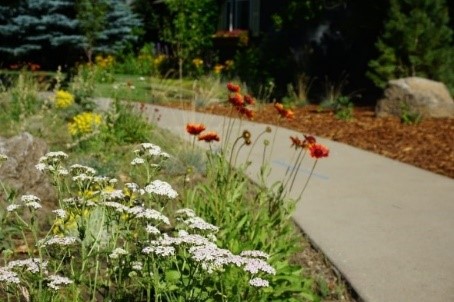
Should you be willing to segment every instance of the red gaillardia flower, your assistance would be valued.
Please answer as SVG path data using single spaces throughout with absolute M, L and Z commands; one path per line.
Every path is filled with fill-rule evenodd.
M 231 83 L 230 81 L 227 85 L 228 90 L 231 92 L 235 93 L 240 92 L 240 86 L 236 84 Z
M 308 145 L 311 145 L 316 143 L 316 138 L 314 136 L 308 135 L 304 135 L 304 143 Z
M 254 116 L 255 112 L 252 110 L 246 107 L 236 107 L 239 113 L 246 116 L 250 121 Z
M 274 106 L 278 113 L 281 117 L 289 119 L 293 119 L 294 117 L 294 112 L 291 110 L 283 108 L 285 107 L 280 103 L 274 103 Z
M 210 132 L 203 133 L 199 135 L 198 140 L 200 141 L 202 140 L 209 143 L 213 141 L 219 141 L 220 139 L 217 133 L 213 131 L 208 131 Z
M 239 93 L 238 92 L 229 96 L 229 102 L 233 105 L 237 107 L 243 106 L 244 104 L 244 100 L 243 96 Z
M 255 104 L 255 100 L 252 96 L 248 95 L 245 95 L 244 98 L 245 103 L 249 105 L 253 105 Z
M 200 123 L 201 124 L 195 123 L 188 123 L 186 126 L 186 130 L 189 134 L 194 135 L 198 135 L 203 131 L 206 129 L 205 125 Z
M 320 144 L 319 144 L 316 143 L 309 146 L 310 156 L 317 159 L 325 157 L 328 157 L 329 153 L 329 149 L 326 147 Z

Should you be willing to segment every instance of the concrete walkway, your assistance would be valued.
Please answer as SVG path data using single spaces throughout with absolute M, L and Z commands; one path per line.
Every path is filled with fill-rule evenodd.
M 294 214 L 295 221 L 344 276 L 364 301 L 403 302 L 445 302 L 454 301 L 454 180 L 368 152 L 321 138 L 316 139 L 331 149 L 329 158 L 319 160 L 314 174 Z M 162 117 L 157 125 L 168 130 L 183 138 L 189 139 L 184 126 L 189 122 L 205 123 L 207 130 L 222 132 L 223 117 L 153 106 L 149 106 L 145 109 L 151 116 L 157 107 Z M 282 179 L 292 156 L 289 135 L 303 135 L 280 127 L 277 131 L 274 151 L 269 161 L 272 167 L 269 183 Z M 290 196 L 297 198 L 314 161 L 307 157 L 304 162 Z M 263 148 L 263 144 L 257 144 L 252 153 L 253 164 L 248 171 L 251 178 L 256 179 Z M 243 121 L 241 129 L 248 129 L 254 138 L 265 129 L 265 125 Z M 244 150 L 239 157 L 239 162 L 244 161 L 250 150 Z M 264 137 L 272 142 L 272 133 Z M 273 133 L 277 127 L 272 126 Z

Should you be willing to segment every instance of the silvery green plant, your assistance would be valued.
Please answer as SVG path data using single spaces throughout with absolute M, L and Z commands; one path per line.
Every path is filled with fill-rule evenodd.
M 256 250 L 248 250 L 236 253 L 224 248 L 217 238 L 220 229 L 199 216 L 191 209 L 185 208 L 175 211 L 168 210 L 167 204 L 181 198 L 169 183 L 156 178 L 163 163 L 170 155 L 162 151 L 160 147 L 150 143 L 143 143 L 135 151 L 135 157 L 131 163 L 134 169 L 144 168 L 146 177 L 144 183 L 120 183 L 117 179 L 97 175 L 96 169 L 78 164 L 67 166 L 68 155 L 61 151 L 46 153 L 35 167 L 49 176 L 58 193 L 59 208 L 52 211 L 53 221 L 49 230 L 39 230 L 36 213 L 43 210 L 41 197 L 27 194 L 10 203 L 6 209 L 8 215 L 15 218 L 20 228 L 27 257 L 15 257 L 11 252 L 5 256 L 0 268 L 0 297 L 8 301 L 24 300 L 29 301 L 195 301 L 259 301 L 262 293 L 271 290 L 269 279 L 276 274 L 276 270 L 267 262 L 269 254 Z

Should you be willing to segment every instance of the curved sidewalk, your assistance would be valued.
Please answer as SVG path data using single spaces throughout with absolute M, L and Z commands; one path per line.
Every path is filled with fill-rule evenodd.
M 330 157 L 319 161 L 302 199 L 297 206 L 294 218 L 296 222 L 344 276 L 364 301 L 405 302 L 445 302 L 454 301 L 454 180 L 362 150 L 321 138 L 316 138 L 330 149 Z M 159 109 L 161 116 L 158 126 L 169 130 L 182 138 L 189 139 L 184 126 L 189 122 L 205 123 L 207 130 L 222 132 L 223 117 L 150 105 L 144 109 L 149 116 L 153 116 L 155 107 Z M 290 163 L 291 152 L 289 136 L 303 134 L 279 127 L 270 163 L 272 167 L 270 183 L 281 179 Z M 306 159 L 301 168 L 290 196 L 297 197 L 309 174 L 313 161 Z M 250 178 L 256 179 L 264 145 L 257 144 L 251 156 L 254 162 L 248 170 Z M 267 125 L 243 121 L 241 129 L 248 129 L 255 138 Z M 244 161 L 249 150 L 240 153 L 238 162 Z M 264 138 L 271 140 L 273 132 Z

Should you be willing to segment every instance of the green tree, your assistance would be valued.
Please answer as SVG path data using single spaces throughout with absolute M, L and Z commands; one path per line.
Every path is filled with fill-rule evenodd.
M 211 35 L 215 32 L 217 23 L 218 13 L 218 6 L 216 0 L 164 0 L 165 3 L 170 13 L 169 18 L 165 21 L 162 33 L 162 39 L 170 44 L 178 61 L 179 71 L 179 77 L 182 78 L 183 74 L 183 64 L 190 59 L 201 55 L 207 48 L 211 46 Z
M 384 87 L 389 79 L 411 76 L 419 76 L 444 82 L 450 89 L 454 90 L 454 62 L 453 31 L 449 26 L 449 17 L 447 5 L 444 0 L 391 0 L 388 17 L 384 25 L 384 32 L 375 44 L 379 54 L 378 58 L 369 62 L 369 69 L 367 76 L 379 87 Z
M 94 49 L 99 38 L 99 34 L 105 29 L 106 20 L 106 16 L 108 5 L 106 1 L 100 0 L 77 0 L 76 5 L 77 14 L 77 18 L 79 22 L 79 26 L 84 36 L 84 40 L 83 47 L 89 63 L 93 62 L 92 61 L 92 57 Z
M 29 0 L 19 2 L 13 6 L 0 6 L 0 36 L 2 36 L 2 42 L 0 48 L 0 53 L 4 53 L 8 54 L 14 58 L 24 58 L 27 54 L 34 62 L 39 61 L 45 64 L 55 63 L 60 64 L 65 63 L 72 54 L 77 51 L 82 40 L 82 36 L 78 33 L 77 22 L 75 19 L 74 0 Z

